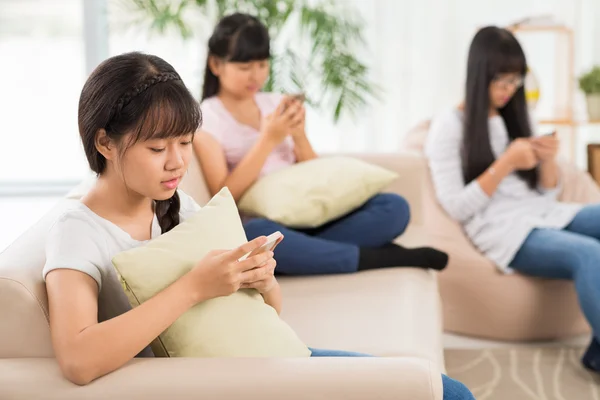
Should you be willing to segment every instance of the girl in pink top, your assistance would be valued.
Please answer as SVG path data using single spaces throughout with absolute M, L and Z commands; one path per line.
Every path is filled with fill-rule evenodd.
M 305 133 L 305 112 L 302 102 L 289 96 L 260 92 L 269 75 L 270 39 L 266 28 L 256 17 L 237 13 L 221 19 L 208 42 L 208 53 L 201 107 L 203 115 L 203 126 L 194 139 L 194 148 L 202 167 L 210 192 L 215 193 L 226 185 L 238 201 L 246 190 L 260 177 L 298 162 L 308 161 L 317 157 Z M 281 230 L 285 237 L 275 250 L 278 265 L 276 273 L 290 275 L 348 273 L 366 269 L 403 266 L 443 269 L 447 263 L 447 255 L 432 248 L 405 249 L 391 242 L 405 230 L 409 220 L 409 206 L 405 199 L 395 194 L 378 194 L 360 208 L 341 218 L 317 229 L 303 230 L 291 229 L 272 221 L 261 218 L 245 220 L 244 226 L 248 239 Z

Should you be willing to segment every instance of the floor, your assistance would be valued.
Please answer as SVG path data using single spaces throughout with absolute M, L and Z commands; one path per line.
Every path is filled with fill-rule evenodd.
M 589 335 L 578 336 L 559 341 L 545 342 L 528 342 L 530 343 L 503 342 L 493 341 L 473 338 L 447 333 L 445 333 L 443 338 L 444 348 L 449 349 L 478 349 L 491 348 L 514 347 L 541 347 L 539 346 L 547 347 L 580 347 L 587 346 L 590 339 Z
M 2 251 L 29 227 L 38 220 L 60 200 L 60 197 L 0 197 L 0 220 L 2 223 L 0 226 L 0 252 Z M 446 333 L 444 336 L 444 347 L 456 349 L 470 349 L 500 347 L 529 346 L 539 346 L 540 343 L 507 343 L 477 339 Z M 571 338 L 567 340 L 559 342 L 541 343 L 543 345 L 554 346 L 583 346 L 588 344 L 589 337 L 583 336 Z

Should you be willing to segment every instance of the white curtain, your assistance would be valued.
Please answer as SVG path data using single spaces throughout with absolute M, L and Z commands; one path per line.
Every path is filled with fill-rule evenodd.
M 324 151 L 396 151 L 401 145 L 403 136 L 411 127 L 442 109 L 459 102 L 462 96 L 468 46 L 478 27 L 493 24 L 503 26 L 525 17 L 550 14 L 558 21 L 574 29 L 575 35 L 575 74 L 579 73 L 600 62 L 600 39 L 600 25 L 594 22 L 600 20 L 600 1 L 596 0 L 351 0 L 337 0 L 345 5 L 357 8 L 365 19 L 369 58 L 364 60 L 371 66 L 372 79 L 385 89 L 382 101 L 364 110 L 357 122 L 346 119 L 334 125 L 329 118 L 313 110 L 309 114 L 309 133 L 317 148 Z M 553 47 L 552 35 L 535 35 L 522 38 L 526 54 L 538 55 L 542 50 Z M 553 82 L 542 82 L 541 108 L 551 100 Z M 533 67 L 540 76 L 544 77 L 554 58 L 540 60 Z M 580 114 L 584 106 L 580 96 L 576 105 Z

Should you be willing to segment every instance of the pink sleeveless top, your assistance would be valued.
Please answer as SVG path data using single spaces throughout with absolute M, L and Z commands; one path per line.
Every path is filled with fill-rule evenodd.
M 201 104 L 202 118 L 202 124 L 201 129 L 216 139 L 223 147 L 229 171 L 235 168 L 256 142 L 260 134 L 257 130 L 250 126 L 238 122 L 227 110 L 217 96 L 213 96 L 204 100 Z M 268 157 L 260 173 L 261 177 L 275 171 L 294 164 L 296 160 L 294 152 L 294 144 L 292 138 L 288 136 Z M 263 117 L 265 117 L 274 111 L 283 97 L 282 94 L 258 92 L 255 99 Z

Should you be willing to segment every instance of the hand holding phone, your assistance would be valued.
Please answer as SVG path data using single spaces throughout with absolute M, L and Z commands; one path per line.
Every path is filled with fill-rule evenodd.
M 301 103 L 304 103 L 305 99 L 305 94 L 303 93 L 296 93 L 298 94 L 288 95 L 288 98 L 283 100 L 285 102 L 283 107 L 282 108 L 281 113 L 283 114 L 289 106 L 293 101 L 297 101 Z
M 267 251 L 273 251 L 278 244 L 283 240 L 283 235 L 280 231 L 276 231 L 268 236 L 265 244 L 251 252 L 248 253 L 241 257 L 238 261 L 242 261 L 247 258 L 261 253 Z
M 304 117 L 304 109 L 302 105 L 296 103 L 296 100 L 304 100 L 304 94 L 299 94 L 291 97 L 284 97 L 274 111 L 265 118 L 261 126 L 261 135 L 267 139 L 271 143 L 278 146 L 291 132 L 298 124 L 298 120 L 303 119 Z
M 533 139 L 532 144 L 535 153 L 537 158 L 541 161 L 549 161 L 555 159 L 559 149 L 559 140 L 557 137 L 557 132 L 553 131 Z
M 274 270 L 276 266 L 276 262 L 273 258 L 269 258 L 269 260 L 258 266 L 250 270 L 250 272 L 254 272 L 258 274 L 258 276 L 248 280 L 244 281 L 240 287 L 241 289 L 250 288 L 255 289 L 264 294 L 268 292 L 276 286 L 277 281 L 274 275 Z M 277 231 L 267 237 L 266 243 L 260 247 L 248 253 L 239 259 L 240 262 L 249 257 L 260 256 L 260 253 L 273 251 L 283 238 L 283 235 Z

